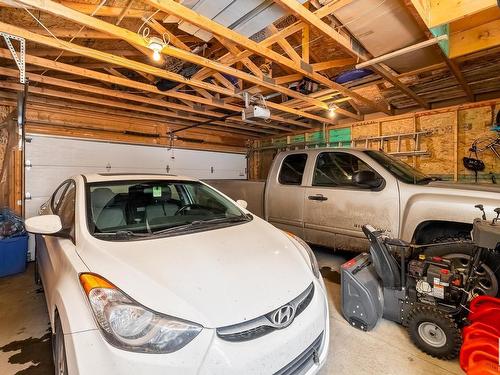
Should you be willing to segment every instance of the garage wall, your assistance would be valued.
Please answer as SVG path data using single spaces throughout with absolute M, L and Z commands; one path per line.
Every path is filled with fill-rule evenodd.
M 171 150 L 161 147 L 144 146 L 40 136 L 41 135 L 28 135 L 29 142 L 26 143 L 26 162 L 25 191 L 31 195 L 31 199 L 26 200 L 26 217 L 32 216 L 37 213 L 38 208 L 52 193 L 59 184 L 70 176 L 83 173 L 145 173 L 174 174 L 206 179 L 246 179 L 246 160 L 245 155 L 241 154 L 179 149 Z
M 101 142 L 42 136 L 28 134 L 26 146 L 26 159 L 25 190 L 32 198 L 25 200 L 25 216 L 29 217 L 37 214 L 38 209 L 42 203 L 46 201 L 59 184 L 70 176 L 85 173 L 148 173 L 185 175 L 202 179 L 246 179 L 246 159 L 244 154 L 227 153 L 181 149 L 169 150 L 162 147 L 158 147 Z M 33 239 L 31 238 L 29 252 L 33 260 Z
M 420 156 L 401 157 L 402 160 L 428 174 L 448 180 L 454 180 L 464 182 L 474 182 L 474 173 L 464 168 L 462 158 L 469 155 L 469 149 L 473 141 L 480 137 L 496 137 L 497 133 L 491 130 L 493 118 L 500 109 L 500 100 L 496 100 L 413 113 L 398 116 L 386 117 L 335 126 L 326 128 L 320 135 L 326 134 L 330 136 L 328 140 L 320 140 L 318 145 L 323 146 L 329 142 L 330 146 L 335 146 L 340 143 L 349 148 L 351 142 L 332 142 L 331 131 L 350 130 L 350 141 L 371 137 L 426 131 L 430 133 L 421 137 L 421 150 L 427 151 L 430 155 Z M 266 177 L 274 156 L 278 150 L 272 149 L 253 153 L 250 168 L 252 178 L 261 179 Z M 479 173 L 479 183 L 491 183 L 494 178 L 500 183 L 500 159 L 496 157 L 492 151 L 488 150 L 478 155 L 480 159 L 484 161 L 486 167 L 484 171 Z M 303 147 L 304 140 L 308 141 L 313 133 L 303 133 L 277 139 L 266 139 L 260 142 L 261 146 L 278 145 L 283 144 L 283 148 L 290 147 Z M 413 139 L 402 139 L 400 152 L 412 151 L 414 144 Z M 383 145 L 386 152 L 397 152 L 398 140 L 390 140 Z M 368 147 L 374 149 L 379 149 L 379 141 L 370 141 Z M 354 142 L 357 147 L 365 147 L 365 141 Z

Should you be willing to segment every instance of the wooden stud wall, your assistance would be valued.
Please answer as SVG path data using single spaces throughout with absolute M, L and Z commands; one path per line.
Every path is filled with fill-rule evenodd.
M 367 121 L 353 123 L 335 127 L 328 127 L 327 129 L 351 127 L 351 133 L 352 139 L 394 134 L 411 133 L 418 131 L 430 131 L 429 135 L 421 136 L 421 149 L 429 151 L 430 156 L 415 156 L 401 157 L 402 160 L 428 174 L 441 177 L 447 180 L 474 182 L 474 173 L 465 169 L 462 160 L 464 156 L 469 156 L 469 149 L 471 144 L 476 138 L 485 136 L 496 137 L 496 133 L 491 130 L 493 117 L 500 109 L 500 100 L 493 100 L 467 105 L 450 107 L 442 109 L 388 117 Z M 492 174 L 500 181 L 500 160 L 489 150 L 479 154 L 479 158 L 484 161 L 486 167 L 485 171 L 479 174 L 480 181 L 485 183 L 492 182 Z M 252 168 L 255 172 L 255 178 L 261 179 L 266 177 L 276 150 L 263 150 L 253 154 L 260 154 L 251 158 L 251 162 L 258 161 L 259 165 Z M 402 139 L 400 152 L 412 151 L 414 143 L 412 139 Z M 389 152 L 397 152 L 397 140 L 390 140 L 385 142 L 385 150 Z M 371 141 L 368 148 L 379 149 L 379 141 Z M 357 143 L 357 147 L 364 147 L 365 143 L 362 141 Z

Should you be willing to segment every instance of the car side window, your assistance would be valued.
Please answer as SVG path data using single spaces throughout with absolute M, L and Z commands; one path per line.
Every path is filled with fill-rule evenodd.
M 56 214 L 58 206 L 61 200 L 61 198 L 64 194 L 68 186 L 69 182 L 65 181 L 56 189 L 52 196 L 50 204 L 52 212 Z
M 282 163 L 281 168 L 278 179 L 280 184 L 287 185 L 301 185 L 304 172 L 307 160 L 307 154 L 293 154 L 285 157 Z
M 68 233 L 70 238 L 74 241 L 75 219 L 75 204 L 76 188 L 74 182 L 70 182 L 63 197 L 61 199 L 60 203 L 57 208 L 56 214 L 60 217 L 62 225 L 62 231 Z
M 354 173 L 362 171 L 371 171 L 378 175 L 373 169 L 360 159 L 352 154 L 339 152 L 323 152 L 318 155 L 315 166 L 312 186 L 339 187 L 354 187 L 358 188 L 360 187 L 353 182 L 352 177 Z

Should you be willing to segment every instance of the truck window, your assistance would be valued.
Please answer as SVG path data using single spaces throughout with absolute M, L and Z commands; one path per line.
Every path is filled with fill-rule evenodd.
M 318 155 L 314 171 L 313 182 L 313 186 L 322 186 L 331 187 L 344 186 L 359 187 L 352 182 L 352 175 L 356 172 L 367 170 L 375 172 L 364 162 L 352 154 L 337 152 L 323 152 Z
M 293 154 L 285 157 L 282 164 L 278 179 L 280 184 L 287 185 L 302 185 L 302 179 L 307 159 L 307 154 Z

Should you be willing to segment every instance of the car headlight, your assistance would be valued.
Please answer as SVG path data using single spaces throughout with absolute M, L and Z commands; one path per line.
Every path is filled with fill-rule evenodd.
M 299 237 L 291 233 L 287 232 L 286 233 L 301 245 L 307 253 L 309 257 L 310 262 L 312 271 L 314 275 L 317 279 L 320 279 L 320 273 L 319 268 L 316 257 L 315 256 L 312 250 L 308 244 L 303 240 Z
M 144 353 L 169 353 L 179 350 L 195 338 L 201 331 L 202 327 L 196 324 L 152 311 L 134 301 L 106 280 L 95 274 L 84 273 L 79 276 L 81 284 L 86 293 L 97 323 L 106 340 L 112 345 L 120 349 Z

